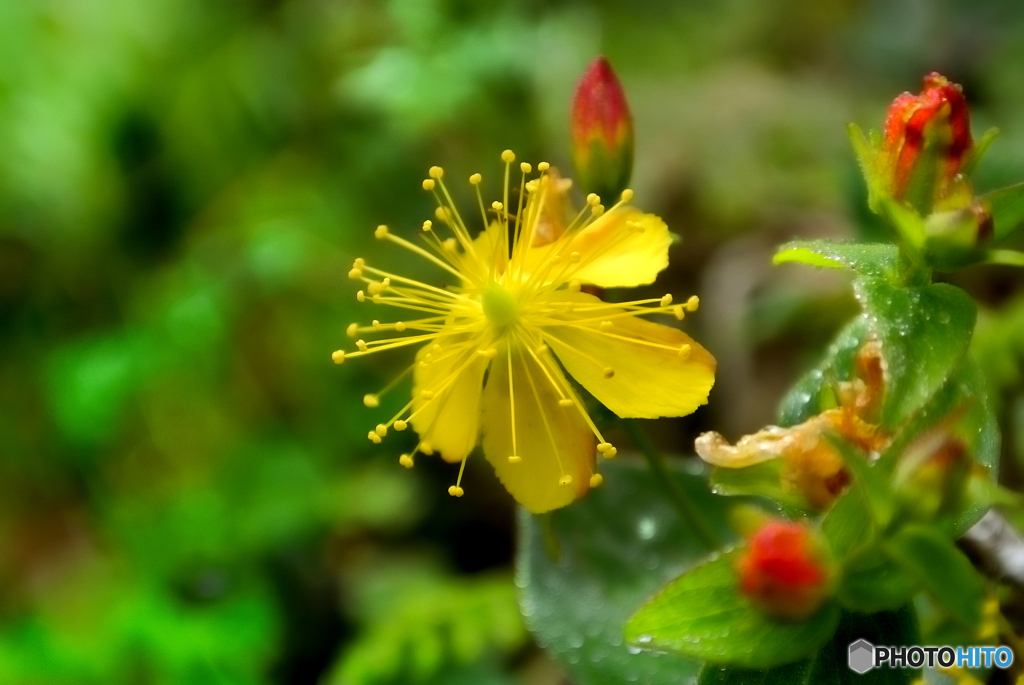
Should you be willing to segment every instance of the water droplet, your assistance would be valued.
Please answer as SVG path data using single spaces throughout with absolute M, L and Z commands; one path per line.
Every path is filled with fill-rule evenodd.
M 637 534 L 640 539 L 645 540 L 649 540 L 653 538 L 657 532 L 657 523 L 652 517 L 644 517 L 637 522 Z

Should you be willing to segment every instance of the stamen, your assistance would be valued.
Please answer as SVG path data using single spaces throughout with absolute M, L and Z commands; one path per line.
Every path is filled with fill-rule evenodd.
M 360 352 L 366 352 L 368 348 L 367 343 L 361 339 L 356 341 L 356 345 Z
M 660 303 L 660 307 L 667 307 L 671 304 L 673 300 L 673 296 L 670 294 L 666 294 L 661 298 Z
M 429 220 L 425 220 L 422 225 L 422 230 L 425 231 L 431 231 L 432 229 L 432 222 Z
M 381 438 L 375 431 L 371 431 L 367 434 L 370 441 L 376 444 L 381 444 Z
M 396 431 L 402 431 L 406 430 L 407 426 L 407 422 L 399 419 L 394 421 L 393 426 Z
M 685 316 L 685 313 L 683 305 L 676 305 L 672 310 L 675 317 L 679 320 L 683 320 Z
M 378 436 L 382 437 L 386 436 L 387 432 L 387 428 L 384 424 L 379 424 L 375 427 L 375 431 Z
M 550 167 L 549 163 L 547 162 L 540 162 L 538 165 L 538 170 L 541 172 L 546 172 Z
M 432 179 L 424 179 L 422 183 L 423 190 L 431 191 L 435 188 L 435 181 Z
M 375 230 L 374 234 L 376 238 L 381 239 L 385 238 L 388 234 L 389 231 L 387 225 L 379 225 Z
M 454 485 L 449 487 L 448 492 L 450 496 L 457 497 L 462 497 L 465 491 L 459 486 Z
M 590 485 L 591 489 L 596 488 L 602 484 L 603 480 L 603 475 L 596 473 L 591 476 L 590 481 Z
M 679 347 L 678 356 L 684 360 L 689 358 L 691 351 L 691 346 L 688 344 L 684 344 Z
M 605 367 L 602 372 L 605 379 L 609 379 L 613 378 L 615 374 L 615 370 L 611 367 Z
M 432 446 L 429 442 L 425 441 L 421 441 L 419 444 L 417 449 L 424 454 L 429 456 L 435 454 Z
M 332 353 L 332 361 L 336 364 L 340 365 L 345 362 L 346 353 L 342 350 L 337 350 Z
M 473 185 L 479 185 L 482 181 L 482 175 L 479 173 L 473 173 L 469 178 L 469 182 Z
M 509 456 L 508 458 L 508 462 L 512 464 L 517 464 L 522 462 L 522 457 L 520 456 Z
M 695 295 L 689 298 L 686 304 L 686 309 L 691 312 L 696 311 L 699 306 L 699 298 Z
M 362 271 L 357 268 L 352 268 L 348 273 L 348 277 L 351 279 L 358 279 L 362 277 Z
M 371 408 L 375 408 L 379 406 L 379 399 L 376 395 L 372 394 L 366 394 L 363 398 L 363 402 L 366 407 Z
M 414 464 L 414 460 L 410 454 L 402 454 L 399 459 L 399 463 L 403 466 L 407 468 L 413 468 Z
M 624 203 L 630 202 L 634 195 L 633 190 L 629 189 L 624 189 L 621 194 L 621 202 Z
M 357 293 L 356 298 L 357 296 L 357 301 L 361 303 L 365 301 L 365 294 L 363 290 L 358 290 Z
M 359 330 L 359 327 L 357 323 L 352 323 L 347 327 L 346 332 L 347 336 L 351 338 L 355 338 L 358 334 Z
M 570 485 L 573 481 L 572 476 L 567 474 L 562 477 L 559 481 L 560 485 L 565 486 Z

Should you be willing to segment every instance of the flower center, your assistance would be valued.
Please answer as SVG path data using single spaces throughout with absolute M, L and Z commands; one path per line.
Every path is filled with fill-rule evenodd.
M 483 290 L 481 302 L 484 314 L 491 324 L 498 329 L 503 329 L 516 321 L 518 317 L 518 302 L 514 295 L 496 282 L 492 281 Z

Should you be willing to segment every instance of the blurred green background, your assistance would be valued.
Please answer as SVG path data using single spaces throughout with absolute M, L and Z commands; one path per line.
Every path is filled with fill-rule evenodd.
M 973 105 L 975 135 L 994 124 L 1004 131 L 977 174 L 982 190 L 1024 179 L 1024 15 L 1018 1 L 810 0 L 691 2 L 396 0 L 0 0 L 0 683 L 9 684 L 559 683 L 562 677 L 521 627 L 511 576 L 514 507 L 483 460 L 471 460 L 464 499 L 444 495 L 455 471 L 424 457 L 411 472 L 396 463 L 409 433 L 373 446 L 364 435 L 388 409 L 366 410 L 361 396 L 384 385 L 409 357 L 403 355 L 334 367 L 329 358 L 360 314 L 346 273 L 354 256 L 371 256 L 402 271 L 420 267 L 371 238 L 378 222 L 408 233 L 433 211 L 418 183 L 431 164 L 443 164 L 454 178 L 493 173 L 506 146 L 532 162 L 547 159 L 568 172 L 567 117 L 574 82 L 592 57 L 605 53 L 617 68 L 632 104 L 637 132 L 636 201 L 684 236 L 655 292 L 698 293 L 704 306 L 686 325 L 720 360 L 720 377 L 709 406 L 688 417 L 651 426 L 664 449 L 687 454 L 697 432 L 714 427 L 732 438 L 772 420 L 779 395 L 856 306 L 842 277 L 769 264 L 775 244 L 793 236 L 882 236 L 864 213 L 864 192 L 844 133 L 846 121 L 879 127 L 887 102 L 935 68 L 963 85 Z M 985 303 L 977 339 L 1004 420 L 1006 478 L 1018 481 L 1024 444 L 1024 299 L 1019 272 L 985 268 L 956 277 Z

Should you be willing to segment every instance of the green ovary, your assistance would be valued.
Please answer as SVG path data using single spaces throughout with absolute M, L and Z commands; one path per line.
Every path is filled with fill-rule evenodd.
M 518 319 L 518 302 L 514 295 L 496 282 L 492 282 L 483 290 L 481 304 L 485 315 L 492 325 L 499 329 L 503 329 L 512 324 Z

